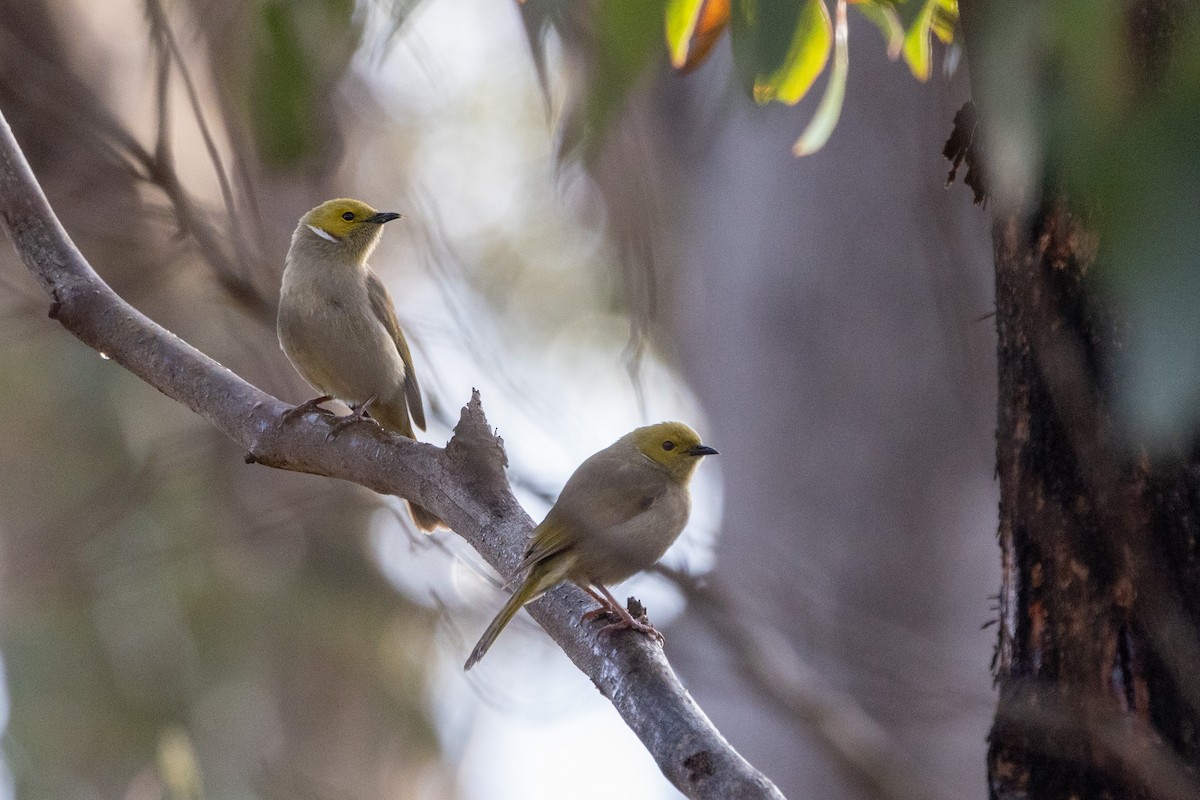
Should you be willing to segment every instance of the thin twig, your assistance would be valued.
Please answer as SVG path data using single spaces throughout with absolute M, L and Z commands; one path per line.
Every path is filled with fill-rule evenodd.
M 252 262 L 246 243 L 246 237 L 241 225 L 233 189 L 216 143 L 205 117 L 196 87 L 159 0 L 147 0 L 147 7 L 151 22 L 151 29 L 159 46 L 176 64 L 196 123 L 215 174 L 229 221 L 235 249 L 242 266 Z M 168 134 L 160 129 L 160 140 L 165 141 Z M 160 161 L 171 163 L 169 158 L 164 159 L 160 157 Z

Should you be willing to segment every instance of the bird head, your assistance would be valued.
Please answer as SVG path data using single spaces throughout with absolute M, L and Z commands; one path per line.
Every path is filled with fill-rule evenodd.
M 342 198 L 327 201 L 308 212 L 301 218 L 294 237 L 294 242 L 329 250 L 353 257 L 360 262 L 365 261 L 378 242 L 382 232 L 382 224 L 400 218 L 400 214 L 392 212 L 379 212 L 363 202 L 351 199 Z
M 702 443 L 699 435 L 689 426 L 681 422 L 664 422 L 636 429 L 632 433 L 633 443 L 637 450 L 664 469 L 670 476 L 681 483 L 686 483 L 691 477 L 701 458 L 707 455 L 715 455 L 718 451 Z

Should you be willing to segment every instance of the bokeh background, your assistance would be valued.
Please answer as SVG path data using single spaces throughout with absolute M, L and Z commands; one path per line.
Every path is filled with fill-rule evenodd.
M 661 57 L 625 100 L 603 136 L 583 147 L 573 127 L 593 62 L 588 14 L 568 15 L 543 37 L 516 3 L 475 0 L 403 2 L 182 0 L 172 3 L 0 0 L 0 105 L 61 219 L 98 272 L 134 305 L 257 385 L 295 403 L 310 395 L 275 343 L 272 307 L 291 230 L 302 213 L 329 196 L 354 196 L 407 217 L 389 226 L 372 263 L 394 295 L 433 414 L 425 439 L 441 443 L 474 386 L 508 447 L 514 485 L 537 520 L 577 462 L 639 423 L 684 417 L 722 452 L 699 472 L 693 523 L 666 563 L 719 589 L 739 623 L 775 643 L 781 682 L 852 706 L 930 798 L 982 797 L 993 635 L 984 629 L 998 582 L 993 471 L 994 359 L 988 219 L 963 186 L 948 187 L 941 147 L 968 89 L 964 65 L 922 84 L 887 56 L 874 28 L 851 16 L 852 66 L 842 120 L 825 150 L 797 161 L 789 150 L 816 103 L 758 108 L 737 87 L 726 46 L 689 77 L 670 75 Z M 200 420 L 83 346 L 46 317 L 46 300 L 9 248 L 0 254 L 0 407 L 5 445 L 0 450 L 0 622 L 6 795 L 27 798 L 677 798 L 606 702 L 525 616 L 468 676 L 460 663 L 503 597 L 475 556 L 448 531 L 427 539 L 410 531 L 398 502 L 343 483 L 245 465 L 240 451 Z M 685 684 L 731 742 L 791 797 L 858 798 L 882 796 L 831 749 L 828 732 L 754 676 L 739 648 L 667 578 L 648 574 L 621 588 L 644 599 Z

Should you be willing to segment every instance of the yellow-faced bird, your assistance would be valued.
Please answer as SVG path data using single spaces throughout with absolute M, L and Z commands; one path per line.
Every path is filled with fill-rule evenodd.
M 409 348 L 398 323 L 391 296 L 366 262 L 381 237 L 383 224 L 401 217 L 395 212 L 378 212 L 361 201 L 335 198 L 315 207 L 298 221 L 287 256 L 280 295 L 277 329 L 281 347 L 300 375 L 322 395 L 297 407 L 290 414 L 316 410 L 319 403 L 335 398 L 349 405 L 354 413 L 337 424 L 332 434 L 368 415 L 386 429 L 414 439 L 413 426 L 425 430 L 422 400 Z M 410 504 L 413 520 L 421 529 L 431 530 L 441 524 L 437 517 L 419 506 Z
M 569 478 L 553 507 L 534 531 L 515 576 L 521 580 L 516 590 L 488 627 L 464 665 L 469 670 L 485 654 L 497 636 L 521 607 L 562 581 L 572 581 L 593 596 L 602 606 L 584 616 L 591 617 L 611 613 L 620 620 L 601 631 L 632 628 L 662 639 L 656 628 L 635 619 L 613 597 L 606 587 L 625 580 L 656 563 L 683 530 L 690 512 L 689 482 L 702 457 L 718 452 L 702 443 L 698 433 L 682 422 L 666 422 L 638 428 L 584 461 Z

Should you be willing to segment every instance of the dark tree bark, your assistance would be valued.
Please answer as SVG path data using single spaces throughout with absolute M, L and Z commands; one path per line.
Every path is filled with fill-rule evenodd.
M 1200 516 L 1200 450 L 1155 454 L 1124 437 L 1112 413 L 1110 362 L 1124 342 L 1121 320 L 1089 275 L 1105 245 L 1076 210 L 1091 205 L 1093 198 L 1063 198 L 1050 177 L 1025 207 L 994 209 L 994 239 L 999 372 L 997 470 L 1001 490 L 999 535 L 1003 572 L 998 606 L 999 638 L 994 665 L 999 701 L 987 758 L 990 798 L 1052 800 L 1071 798 L 1200 798 L 1197 770 L 1200 765 L 1200 604 L 1197 551 Z M 1138 54 L 1148 72 L 1157 69 L 1164 41 L 1159 38 Z M 972 46 L 972 8 L 963 8 L 969 50 Z M 997 112 L 977 95 L 983 115 Z M 1163 3 L 1140 3 L 1152 15 Z M 1147 42 L 1131 29 L 1131 42 Z M 1146 15 L 1130 14 L 1131 27 Z
M 1196 461 L 1156 461 L 1118 445 L 1105 396 L 1106 355 L 1121 345 L 1121 330 L 1090 290 L 1086 275 L 1094 259 L 1094 239 L 1063 203 L 1053 203 L 1024 220 L 1017 212 L 997 215 L 995 237 L 999 373 L 997 469 L 1001 487 L 999 536 L 1003 568 L 995 675 L 1001 693 L 988 758 L 991 798 L 1191 797 L 1197 789 L 1190 773 L 1197 762 L 1197 718 L 1194 646 L 1196 635 Z

